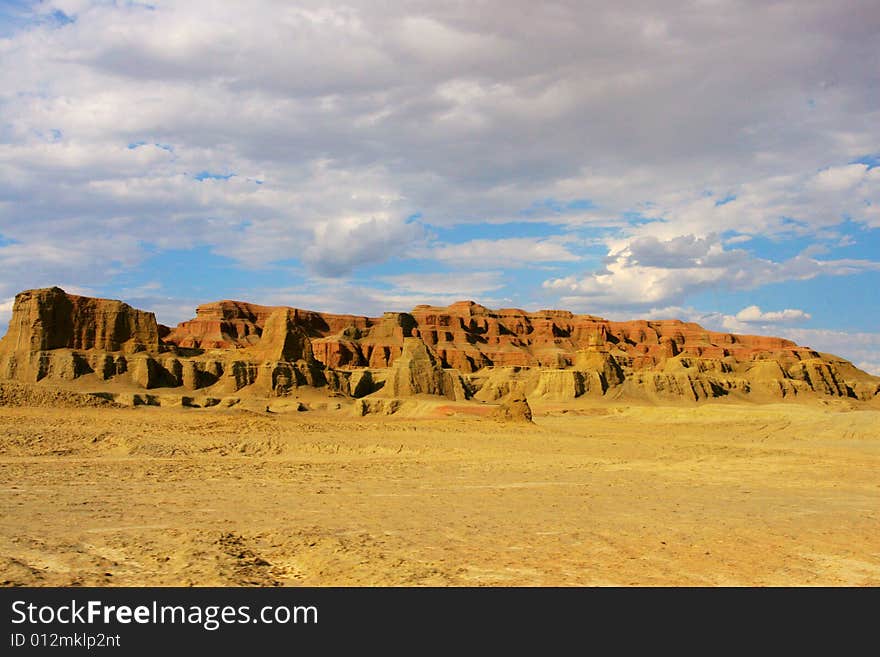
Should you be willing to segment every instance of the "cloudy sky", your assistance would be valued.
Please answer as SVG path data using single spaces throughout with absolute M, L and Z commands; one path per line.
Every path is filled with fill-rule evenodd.
M 877 374 L 880 368 L 880 6 L 875 0 L 534 2 L 502 1 L 290 2 L 286 0 L 212 1 L 0 0 L 0 328 L 5 327 L 16 291 L 58 284 L 69 291 L 123 299 L 172 324 L 190 317 L 199 302 L 227 298 L 367 314 L 471 298 L 491 307 L 564 308 L 618 319 L 676 317 L 731 331 L 781 335 L 846 357 Z

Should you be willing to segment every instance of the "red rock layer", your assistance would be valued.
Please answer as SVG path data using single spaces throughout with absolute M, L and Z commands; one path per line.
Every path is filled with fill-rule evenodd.
M 267 320 L 275 311 L 287 307 L 275 306 L 265 306 L 243 302 L 225 300 L 199 305 L 196 310 L 196 318 L 180 324 L 164 338 L 164 342 L 186 348 L 221 349 L 246 347 L 257 343 Z M 318 337 L 338 332 L 349 326 L 366 328 L 369 318 L 349 315 L 336 315 L 291 308 L 294 322 L 306 331 L 310 337 Z
M 448 307 L 418 306 L 410 313 L 387 313 L 377 318 L 319 313 L 286 307 L 272 307 L 229 301 L 200 305 L 197 317 L 168 332 L 157 324 L 153 314 L 137 310 L 119 301 L 81 297 L 54 288 L 22 292 L 16 298 L 8 334 L 0 342 L 0 377 L 30 382 L 84 380 L 99 384 L 113 382 L 145 388 L 180 387 L 225 395 L 243 389 L 266 396 L 286 395 L 299 386 L 323 387 L 335 394 L 359 397 L 376 393 L 393 398 L 424 394 L 493 401 L 520 394 L 547 400 L 569 400 L 586 394 L 645 399 L 684 399 L 695 401 L 732 394 L 777 399 L 810 393 L 867 400 L 880 396 L 880 378 L 869 376 L 841 358 L 815 352 L 779 338 L 711 332 L 695 324 L 673 320 L 612 322 L 594 316 L 547 310 L 530 313 L 517 309 L 490 310 L 472 302 L 459 302 Z
M 651 368 L 677 355 L 714 359 L 732 358 L 740 362 L 765 358 L 795 360 L 817 356 L 816 352 L 780 338 L 712 332 L 696 324 L 676 320 L 613 322 L 590 315 L 576 315 L 568 311 L 544 310 L 530 313 L 519 309 L 491 310 L 468 300 L 446 307 L 418 305 L 409 313 L 387 313 L 379 318 L 332 314 L 292 309 L 293 322 L 304 329 L 311 339 L 315 358 L 331 368 L 388 367 L 399 357 L 405 337 L 417 337 L 430 346 L 443 365 L 471 373 L 485 366 L 533 366 L 563 368 L 573 365 L 578 351 L 585 349 L 612 351 L 629 366 L 635 369 Z M 244 347 L 257 343 L 267 319 L 277 308 L 223 300 L 197 307 L 197 318 L 181 324 L 163 340 L 181 347 L 218 348 Z

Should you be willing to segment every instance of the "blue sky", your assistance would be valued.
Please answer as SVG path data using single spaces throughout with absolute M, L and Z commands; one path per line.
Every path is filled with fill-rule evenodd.
M 698 2 L 560 3 L 550 6 L 511 0 L 464 8 L 458 3 L 247 2 L 0 1 L 0 326 L 7 321 L 16 291 L 57 284 L 71 291 L 123 299 L 173 324 L 191 317 L 196 304 L 224 297 L 366 314 L 471 298 L 491 307 L 562 308 L 619 319 L 677 317 L 721 330 L 786 336 L 880 372 L 880 141 L 880 9 L 875 2 Z

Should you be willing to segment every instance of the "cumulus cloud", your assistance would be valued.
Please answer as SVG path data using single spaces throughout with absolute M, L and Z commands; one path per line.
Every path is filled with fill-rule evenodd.
M 814 179 L 814 186 L 821 191 L 826 192 L 837 192 L 850 190 L 857 186 L 864 181 L 869 170 L 868 165 L 856 163 L 844 166 L 832 167 L 819 172 Z
M 869 271 L 876 265 L 864 260 L 819 259 L 814 252 L 787 259 L 760 258 L 750 248 L 750 236 L 813 237 L 845 220 L 880 228 L 880 168 L 855 161 L 880 151 L 877 51 L 880 14 L 871 0 L 796 3 L 562 2 L 536 8 L 535 3 L 493 0 L 474 7 L 456 3 L 396 3 L 257 0 L 246 3 L 158 0 L 147 4 L 57 0 L 33 4 L 31 21 L 0 39 L 0 269 L 0 298 L 36 284 L 106 284 L 156 250 L 205 247 L 251 268 L 297 260 L 313 275 L 341 279 L 392 257 L 432 259 L 447 267 L 511 269 L 537 263 L 567 266 L 564 275 L 533 285 L 547 297 L 618 306 L 629 299 L 634 308 L 683 303 L 688 296 L 705 289 L 748 289 L 767 282 Z M 602 237 L 608 246 L 604 268 L 585 273 L 575 244 L 552 235 L 430 242 L 430 226 L 450 228 L 470 223 L 513 224 L 525 221 L 566 224 L 581 237 Z M 52 20 L 57 9 L 73 20 Z
M 690 295 L 711 287 L 735 290 L 747 290 L 772 282 L 791 280 L 807 280 L 820 275 L 847 275 L 859 272 L 880 270 L 880 263 L 857 259 L 819 260 L 803 253 L 784 261 L 777 261 L 756 257 L 742 249 L 726 250 L 717 234 L 703 237 L 688 235 L 664 240 L 651 236 L 609 241 L 610 249 L 604 269 L 581 276 L 576 275 L 546 280 L 543 287 L 563 294 L 565 299 L 581 305 L 588 302 L 607 307 L 624 306 L 647 309 L 662 304 L 679 304 Z
M 358 265 L 382 261 L 391 253 L 406 253 L 405 247 L 415 242 L 425 234 L 423 228 L 416 224 L 409 224 L 386 216 L 358 219 L 338 225 L 326 224 L 316 227 L 313 242 L 302 252 L 302 260 L 318 274 L 326 276 L 336 276 L 349 273 Z
M 522 238 L 478 239 L 456 244 L 440 243 L 413 253 L 417 256 L 432 259 L 445 263 L 466 267 L 504 266 L 511 268 L 540 265 L 544 263 L 575 262 L 580 261 L 580 256 L 572 252 L 568 246 L 574 241 L 572 237 L 553 236 L 545 238 Z
M 454 301 L 469 299 L 480 296 L 485 293 L 500 289 L 504 284 L 503 272 L 497 271 L 484 271 L 480 272 L 471 272 L 464 276 L 454 272 L 420 273 L 383 277 L 382 280 L 391 284 L 396 292 L 405 292 L 415 294 L 424 294 L 436 298 L 438 294 Z
M 753 305 L 740 311 L 735 315 L 735 319 L 741 322 L 765 324 L 783 322 L 798 322 L 811 319 L 811 315 L 799 309 L 786 309 L 779 311 L 771 311 L 763 312 L 759 306 Z

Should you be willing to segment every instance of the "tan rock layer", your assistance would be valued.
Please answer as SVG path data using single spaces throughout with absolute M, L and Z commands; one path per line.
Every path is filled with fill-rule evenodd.
M 159 329 L 153 313 L 137 310 L 120 301 L 93 298 L 67 294 L 60 287 L 23 291 L 15 297 L 9 328 L 0 348 L 7 351 L 28 351 L 32 352 L 62 348 L 79 349 L 92 349 L 113 352 L 159 351 Z

